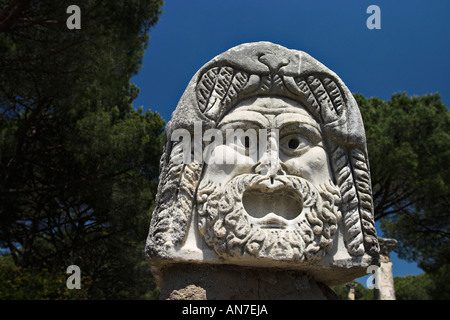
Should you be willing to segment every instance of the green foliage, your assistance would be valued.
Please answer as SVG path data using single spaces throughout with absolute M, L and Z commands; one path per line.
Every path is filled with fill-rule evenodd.
M 409 275 L 405 277 L 394 277 L 394 283 L 395 291 L 397 300 L 428 300 L 433 299 L 432 295 L 430 294 L 434 287 L 433 280 L 430 275 L 424 273 L 419 275 L 413 276 Z
M 361 283 L 355 280 L 351 281 L 351 282 L 339 285 L 333 288 L 333 290 L 338 296 L 340 300 L 348 300 L 348 296 L 349 290 L 347 286 L 348 284 L 352 284 L 356 286 L 355 289 L 355 300 L 373 300 L 374 298 L 374 294 L 373 290 L 368 289 L 364 287 Z
M 450 292 L 450 280 L 445 271 L 450 264 L 450 194 L 449 190 L 450 146 L 450 115 L 446 106 L 440 100 L 439 94 L 409 97 L 404 93 L 393 95 L 389 101 L 383 101 L 377 98 L 366 98 L 360 94 L 355 95 L 363 116 L 366 131 L 373 190 L 375 218 L 381 221 L 381 227 L 386 237 L 398 239 L 399 244 L 394 250 L 398 253 L 400 258 L 417 261 L 419 266 L 433 277 L 438 294 L 433 294 L 433 297 L 442 296 L 442 292 Z
M 19 266 L 15 266 L 12 260 L 11 256 L 0 257 L 0 300 L 18 300 L 22 299 L 31 300 L 63 300 L 86 299 L 88 296 L 88 289 L 92 284 L 92 280 L 85 276 L 80 277 L 83 284 L 80 290 L 69 290 L 66 285 L 66 281 L 68 276 L 63 269 L 53 273 L 46 269 L 39 270 L 31 268 L 26 268 Z
M 366 98 L 359 94 L 354 94 L 361 111 L 365 126 L 370 163 L 376 219 L 395 215 L 408 214 L 414 206 L 420 209 L 429 207 L 440 199 L 449 200 L 448 180 L 450 176 L 448 170 L 450 162 L 450 115 L 445 105 L 441 102 L 439 94 L 409 97 L 404 93 L 393 95 L 389 101 L 384 101 L 377 98 Z
M 162 0 L 115 1 L 82 0 L 75 3 L 81 8 L 81 30 L 68 30 L 66 26 L 66 9 L 72 1 L 0 0 L 0 83 L 0 247 L 5 248 L 24 275 L 32 272 L 44 276 L 58 274 L 69 265 L 76 264 L 91 283 L 83 297 L 100 299 L 107 298 L 143 298 L 152 296 L 155 285 L 149 269 L 143 260 L 143 248 L 157 185 L 159 158 L 162 150 L 164 121 L 157 113 L 133 109 L 132 103 L 140 90 L 129 80 L 139 70 L 147 43 L 149 28 L 157 22 Z M 39 286 L 39 278 L 32 277 L 30 281 Z
M 437 300 L 450 300 L 450 263 L 448 262 L 448 255 L 444 258 L 447 259 L 447 263 L 441 263 L 439 267 L 434 266 L 434 268 L 427 273 L 433 281 L 433 286 L 430 287 L 429 292 L 432 299 Z
M 432 275 L 425 273 L 417 275 L 409 275 L 405 277 L 394 277 L 394 285 L 396 297 L 397 300 L 424 300 L 445 299 L 449 299 L 448 291 L 442 289 L 440 280 Z M 356 285 L 355 290 L 355 300 L 375 300 L 374 290 L 367 289 L 362 284 L 354 280 L 348 283 L 339 285 L 332 289 L 338 296 L 340 300 L 348 300 L 348 294 L 349 290 L 347 287 L 348 284 L 352 284 Z

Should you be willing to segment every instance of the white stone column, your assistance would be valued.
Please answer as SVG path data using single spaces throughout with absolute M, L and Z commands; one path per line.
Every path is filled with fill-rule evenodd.
M 348 290 L 348 300 L 355 300 L 356 298 L 355 299 L 355 294 L 356 284 L 354 283 L 349 283 L 345 285 Z
M 380 246 L 380 260 L 379 277 L 380 285 L 379 289 L 375 289 L 375 300 L 396 300 L 392 267 L 392 263 L 390 259 L 390 253 L 397 244 L 397 240 L 393 239 L 379 238 L 378 239 Z

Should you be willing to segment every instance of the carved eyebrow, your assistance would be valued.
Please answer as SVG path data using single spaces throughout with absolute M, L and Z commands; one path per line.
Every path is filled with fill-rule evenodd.
M 225 116 L 219 124 L 217 128 L 222 128 L 226 126 L 234 127 L 235 128 L 253 126 L 251 127 L 264 128 L 268 127 L 269 123 L 267 119 L 261 114 L 249 111 L 241 111 L 237 113 L 231 113 Z
M 276 117 L 276 123 L 277 127 L 281 129 L 281 128 L 289 125 L 304 124 L 308 125 L 313 128 L 320 134 L 321 134 L 321 129 L 317 122 L 316 122 L 312 119 L 303 115 L 297 114 L 283 114 Z

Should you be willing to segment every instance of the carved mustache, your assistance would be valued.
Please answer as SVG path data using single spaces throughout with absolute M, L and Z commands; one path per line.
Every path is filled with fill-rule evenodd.
M 232 179 L 225 185 L 224 190 L 216 190 L 217 186 L 211 180 L 200 186 L 198 196 L 199 203 L 206 201 L 208 195 L 217 192 L 217 196 L 212 196 L 208 201 L 211 206 L 216 207 L 216 205 L 223 214 L 231 213 L 235 208 L 236 203 L 241 203 L 244 210 L 247 214 L 251 224 L 254 223 L 266 228 L 285 228 L 305 210 L 310 211 L 315 206 L 321 205 L 321 202 L 318 191 L 309 181 L 297 176 L 286 175 L 271 177 L 267 175 L 253 174 L 242 174 Z M 334 193 L 338 193 L 338 189 L 330 185 L 327 189 L 331 189 Z

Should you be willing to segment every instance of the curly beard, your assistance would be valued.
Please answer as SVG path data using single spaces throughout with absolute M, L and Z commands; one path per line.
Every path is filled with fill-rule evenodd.
M 254 219 L 245 209 L 243 198 L 245 191 L 263 189 L 270 193 L 268 186 L 270 177 L 254 174 L 243 174 L 232 179 L 223 188 L 210 181 L 201 181 L 197 193 L 198 228 L 207 244 L 215 249 L 218 255 L 224 257 L 253 257 L 283 260 L 311 261 L 319 259 L 329 251 L 334 243 L 332 237 L 337 229 L 337 225 L 341 217 L 339 209 L 340 195 L 339 189 L 330 181 L 316 188 L 309 182 L 297 176 L 279 176 L 270 181 L 270 185 L 278 185 L 277 189 L 281 189 L 295 194 L 300 205 L 301 212 L 295 218 L 287 220 L 282 218 L 280 219 L 287 222 L 283 227 L 273 228 L 265 226 L 258 222 L 265 219 Z

